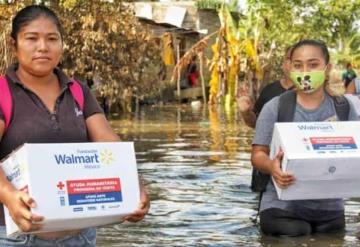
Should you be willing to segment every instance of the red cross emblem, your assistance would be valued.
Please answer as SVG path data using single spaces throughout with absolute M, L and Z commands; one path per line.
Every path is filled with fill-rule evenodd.
M 57 187 L 61 190 L 65 187 L 65 183 L 64 185 L 61 181 L 59 183 L 58 181 Z

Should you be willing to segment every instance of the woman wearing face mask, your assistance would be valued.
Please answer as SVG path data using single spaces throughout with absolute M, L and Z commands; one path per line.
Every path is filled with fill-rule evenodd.
M 279 200 L 272 181 L 270 181 L 261 199 L 260 214 L 260 226 L 263 233 L 268 235 L 287 236 L 297 236 L 309 234 L 317 232 L 327 232 L 341 230 L 345 227 L 343 199 L 337 199 L 315 200 L 285 201 Z M 338 121 L 333 100 L 325 88 L 325 82 L 329 75 L 331 68 L 331 64 L 329 64 L 329 53 L 325 44 L 316 40 L 303 40 L 294 45 L 290 56 L 291 62 L 290 77 L 296 87 L 296 104 L 293 122 L 332 121 Z M 280 169 L 280 161 L 283 153 L 279 153 L 275 159 L 271 160 L 269 157 L 269 148 L 272 136 L 274 124 L 278 118 L 279 97 L 276 97 L 265 105 L 260 114 L 256 124 L 256 133 L 253 141 L 251 161 L 254 167 L 259 170 L 272 176 L 279 187 L 284 188 L 290 186 L 295 182 L 296 178 L 291 174 L 284 172 Z M 350 109 L 348 120 L 359 120 L 352 104 L 350 104 Z

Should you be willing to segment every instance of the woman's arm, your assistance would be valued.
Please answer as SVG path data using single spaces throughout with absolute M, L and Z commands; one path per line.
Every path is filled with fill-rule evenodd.
M 142 220 L 148 212 L 150 208 L 150 199 L 147 191 L 144 185 L 141 177 L 139 177 L 140 195 L 140 204 L 137 210 L 130 215 L 125 217 L 124 219 L 131 222 L 136 222 Z
M 105 117 L 105 115 L 101 113 L 96 113 L 98 114 L 94 114 L 86 119 L 86 125 L 88 134 L 91 141 L 96 142 L 113 142 L 120 141 L 120 139 L 118 135 L 114 132 L 109 123 Z
M 23 232 L 35 231 L 40 229 L 42 225 L 40 223 L 43 219 L 43 217 L 37 215 L 31 214 L 30 208 L 35 208 L 36 206 L 34 199 L 29 196 L 26 192 L 22 191 L 18 191 L 7 179 L 5 174 L 1 168 L 0 171 L 0 200 L 8 209 L 11 216 L 14 221 Z M 4 121 L 0 119 L 0 140 L 4 132 L 5 126 Z
M 87 118 L 86 121 L 87 130 L 91 141 L 96 142 L 113 142 L 120 141 L 119 136 L 114 132 L 103 114 L 97 113 Z M 145 187 L 140 177 L 139 176 L 140 196 L 140 204 L 137 210 L 130 215 L 125 217 L 125 220 L 135 222 L 142 220 L 148 212 L 150 207 L 150 199 L 147 192 Z
M 246 125 L 252 128 L 255 128 L 256 120 L 256 115 L 253 110 L 253 104 L 251 98 L 248 96 L 240 96 L 237 102 L 238 104 L 239 111 Z
M 294 183 L 295 179 L 293 175 L 289 173 L 281 171 L 281 161 L 283 154 L 281 150 L 272 161 L 269 157 L 269 146 L 253 145 L 252 149 L 251 158 L 252 165 L 258 170 L 264 173 L 270 174 L 274 179 L 277 184 L 280 188 L 286 188 L 290 185 Z

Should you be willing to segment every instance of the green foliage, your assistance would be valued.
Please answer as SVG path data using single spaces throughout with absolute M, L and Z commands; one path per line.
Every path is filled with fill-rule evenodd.
M 122 101 L 124 89 L 137 89 L 138 96 L 142 96 L 158 90 L 158 82 L 157 73 L 160 69 L 160 52 L 157 41 L 153 39 L 149 31 L 137 21 L 129 7 L 118 0 L 111 1 L 105 0 L 98 1 L 92 0 L 24 0 L 9 4 L 0 4 L 0 25 L 2 29 L 0 37 L 0 72 L 3 73 L 5 68 L 11 61 L 11 54 L 8 40 L 10 29 L 10 20 L 15 11 L 28 4 L 35 2 L 42 2 L 55 9 L 61 17 L 66 32 L 65 41 L 65 51 L 62 63 L 65 69 L 84 78 L 91 78 L 95 75 L 99 75 L 103 83 L 100 91 L 111 98 L 113 102 Z M 355 29 L 354 23 L 360 20 L 360 0 L 247 0 L 247 7 L 236 26 L 238 30 L 239 41 L 252 41 L 259 65 L 265 71 L 264 82 L 281 77 L 278 70 L 286 48 L 301 39 L 308 38 L 320 39 L 326 42 L 332 52 L 332 59 L 338 63 L 351 62 L 360 67 L 359 47 L 360 43 L 359 30 Z M 215 9 L 221 6 L 223 0 L 200 0 L 195 3 L 199 9 L 209 8 Z M 230 1 L 230 11 L 236 10 L 237 1 Z
M 239 20 L 239 26 L 240 36 L 242 40 L 252 40 L 257 53 L 259 63 L 264 72 L 263 80 L 267 82 L 280 77 L 282 72 L 280 71 L 282 59 L 284 56 L 286 48 L 301 38 L 303 34 L 291 31 L 294 27 L 296 19 L 294 15 L 294 5 L 293 1 L 287 0 L 282 1 L 258 0 L 248 0 L 246 15 Z
M 146 28 L 140 24 L 134 15 L 131 8 L 119 1 L 114 1 L 112 4 L 107 1 L 76 1 L 76 5 L 71 5 L 71 8 L 59 8 L 59 12 L 67 34 L 65 41 L 65 49 L 63 65 L 70 73 L 74 73 L 86 78 L 100 77 L 102 83 L 100 89 L 101 94 L 110 98 L 111 103 L 120 102 L 126 98 L 128 94 L 135 94 L 139 97 L 150 94 L 158 90 L 159 86 L 158 81 L 158 73 L 161 63 L 161 54 L 157 42 Z M 62 3 L 70 4 L 74 2 L 68 0 Z
M 337 49 L 332 54 L 333 60 L 344 65 L 350 62 L 350 63 L 356 67 L 360 67 L 360 35 L 358 32 L 354 32 L 352 36 L 347 37 L 343 38 L 337 43 L 338 45 Z
M 196 7 L 199 9 L 210 9 L 219 10 L 224 2 L 223 0 L 197 0 L 196 3 Z M 237 12 L 238 4 L 238 0 L 231 0 L 230 2 L 226 4 L 230 11 L 233 12 Z
M 352 39 L 353 35 L 359 31 L 355 29 L 354 23 L 360 20 L 360 0 L 349 0 L 345 1 L 341 0 L 248 0 L 245 18 L 241 19 L 239 25 L 243 39 L 251 38 L 257 41 L 257 50 L 262 61 L 262 65 L 268 73 L 276 71 L 280 66 L 286 48 L 291 45 L 302 39 L 310 38 L 317 39 L 324 41 L 333 52 L 333 59 L 336 63 L 344 60 L 345 58 L 353 61 L 358 59 L 358 45 L 357 38 Z M 279 77 L 276 72 L 275 76 L 270 74 L 264 78 L 270 78 Z
M 221 5 L 222 5 L 222 1 L 218 0 L 199 0 L 197 1 L 196 2 L 196 7 L 199 9 L 220 9 Z
M 317 3 L 316 14 L 314 17 L 307 16 L 304 20 L 304 26 L 318 32 L 312 34 L 313 38 L 319 36 L 323 38 L 334 51 L 333 54 L 333 62 L 337 63 L 352 62 L 360 66 L 359 49 L 359 30 L 355 28 L 354 23 L 360 20 L 360 0 L 339 1 L 337 0 L 329 0 L 324 3 Z
M 98 89 L 101 95 L 109 97 L 111 103 L 121 102 L 130 95 L 141 97 L 159 91 L 158 74 L 161 64 L 161 54 L 158 42 L 146 28 L 138 22 L 131 8 L 120 1 L 96 1 L 74 0 L 62 0 L 60 1 L 42 1 L 55 10 L 61 19 L 65 31 L 64 44 L 64 52 L 61 65 L 68 74 L 77 76 L 81 78 L 91 79 L 95 77 L 100 79 L 101 83 Z M 0 37 L 0 56 L 7 58 L 0 61 L 0 69 L 3 74 L 6 66 L 10 64 L 9 46 L 5 37 L 9 37 L 10 25 L 10 18 L 16 10 L 23 6 L 15 5 L 4 5 L 0 10 L 0 25 L 7 27 Z

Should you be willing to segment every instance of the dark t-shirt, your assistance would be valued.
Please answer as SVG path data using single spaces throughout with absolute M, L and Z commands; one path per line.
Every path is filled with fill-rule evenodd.
M 89 141 L 85 120 L 92 115 L 98 113 L 102 113 L 102 110 L 90 90 L 86 85 L 82 85 L 84 96 L 84 109 L 81 111 L 69 89 L 69 85 L 72 81 L 60 70 L 55 68 L 54 72 L 57 76 L 60 82 L 61 92 L 55 103 L 55 111 L 51 113 L 38 96 L 30 90 L 20 81 L 15 72 L 17 68 L 16 64 L 7 68 L 6 77 L 12 97 L 12 114 L 9 125 L 2 137 L 0 143 L 0 159 L 2 159 L 16 148 L 24 143 L 58 143 L 85 142 Z M 5 225 L 2 204 L 0 204 L 0 225 Z M 3 113 L 0 108 L 0 118 L 4 119 Z
M 6 76 L 13 101 L 12 114 L 9 125 L 1 139 L 0 146 L 0 160 L 13 150 L 24 143 L 56 143 L 79 142 L 89 142 L 85 121 L 90 116 L 96 113 L 103 113 L 95 98 L 88 87 L 82 84 L 84 96 L 84 108 L 82 112 L 78 106 L 69 89 L 69 85 L 72 81 L 60 70 L 55 68 L 54 72 L 57 76 L 60 82 L 61 92 L 55 103 L 55 110 L 52 114 L 39 97 L 25 86 L 16 75 L 16 64 L 7 69 Z M 5 119 L 2 112 L 0 109 L 0 118 Z
M 275 188 L 271 181 L 267 186 L 260 203 L 260 211 L 261 211 L 271 208 L 278 208 L 292 212 L 296 212 L 306 218 L 311 216 L 313 220 L 329 220 L 338 217 L 340 217 L 344 208 L 343 201 L 339 199 L 303 200 L 286 201 L 278 199 Z M 258 118 L 256 126 L 255 134 L 252 145 L 270 146 L 272 140 L 274 125 L 277 121 L 278 117 L 279 97 L 276 97 L 268 102 L 265 106 Z M 310 110 L 304 108 L 300 105 L 296 104 L 293 122 L 316 122 L 337 121 L 338 119 L 333 101 L 330 95 L 326 94 L 322 103 L 315 109 Z M 348 119 L 352 121 L 358 121 L 359 119 L 354 105 L 350 102 L 350 110 Z
M 281 94 L 286 91 L 288 90 L 284 88 L 283 88 L 280 82 L 281 81 L 273 81 L 275 82 L 269 84 L 265 86 L 261 92 L 259 97 L 256 101 L 254 107 L 254 113 L 258 116 L 260 113 L 264 105 L 269 101 L 275 97 Z
M 355 79 L 357 75 L 356 74 L 354 70 L 346 70 L 342 75 L 342 80 L 345 81 L 345 87 L 347 87 L 353 79 Z

